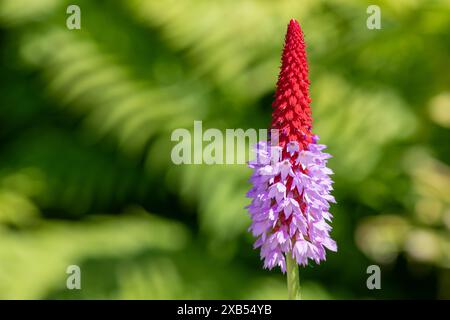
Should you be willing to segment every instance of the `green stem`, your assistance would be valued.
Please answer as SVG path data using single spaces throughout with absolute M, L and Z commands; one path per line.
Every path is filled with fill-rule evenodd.
M 286 266 L 287 278 L 288 296 L 289 300 L 301 300 L 300 289 L 300 283 L 298 266 L 296 262 L 289 253 L 287 254 L 286 255 Z

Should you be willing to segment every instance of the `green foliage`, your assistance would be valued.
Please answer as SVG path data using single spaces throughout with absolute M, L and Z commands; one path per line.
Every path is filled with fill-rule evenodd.
M 366 1 L 245 1 L 169 0 L 77 1 L 81 9 L 81 30 L 68 30 L 65 25 L 69 1 L 5 0 L 0 3 L 0 82 L 0 298 L 112 298 L 116 299 L 185 298 L 286 298 L 285 280 L 278 271 L 264 272 L 247 230 L 249 220 L 244 208 L 250 172 L 244 165 L 172 165 L 170 133 L 176 128 L 193 129 L 193 120 L 203 120 L 204 127 L 229 128 L 265 128 L 269 122 L 272 97 L 286 24 L 292 16 L 302 24 L 308 45 L 315 130 L 333 155 L 330 165 L 335 172 L 334 236 L 338 241 L 339 253 L 330 255 L 326 264 L 299 270 L 305 298 L 450 297 L 449 253 L 449 157 L 450 101 L 449 97 L 450 7 L 446 1 L 378 2 L 382 9 L 382 30 L 366 29 Z M 382 264 L 383 292 L 369 292 L 365 287 L 367 265 Z M 73 264 L 82 266 L 82 291 L 65 289 L 66 266 Z

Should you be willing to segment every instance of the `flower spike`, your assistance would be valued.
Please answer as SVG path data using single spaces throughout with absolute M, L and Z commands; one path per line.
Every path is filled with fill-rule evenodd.
M 265 268 L 271 269 L 277 265 L 285 273 L 287 260 L 291 259 L 299 265 L 306 266 L 311 259 L 317 263 L 326 259 L 325 248 L 334 251 L 338 250 L 336 244 L 329 234 L 332 228 L 328 223 L 331 222 L 330 202 L 335 203 L 334 197 L 330 193 L 332 189 L 331 171 L 326 165 L 330 155 L 322 151 L 327 147 L 318 143 L 319 137 L 313 134 L 309 92 L 308 68 L 303 33 L 298 22 L 292 18 L 288 26 L 281 62 L 281 68 L 278 80 L 273 109 L 271 128 L 277 130 L 277 139 L 272 135 L 269 142 L 259 142 L 255 149 L 257 159 L 248 164 L 254 170 L 250 180 L 252 187 L 247 196 L 253 200 L 247 209 L 253 221 L 249 229 L 257 239 L 254 246 L 260 249 Z

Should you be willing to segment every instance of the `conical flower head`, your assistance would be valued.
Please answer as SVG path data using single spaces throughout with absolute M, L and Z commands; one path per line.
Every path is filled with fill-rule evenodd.
M 329 223 L 332 217 L 329 211 L 329 202 L 336 202 L 330 193 L 332 189 L 332 181 L 329 176 L 333 172 L 325 166 L 330 155 L 321 151 L 327 147 L 317 143 L 318 137 L 312 133 L 312 124 L 309 93 L 308 69 L 303 34 L 297 21 L 291 20 L 288 27 L 282 59 L 282 64 L 273 105 L 272 128 L 277 130 L 276 140 L 272 134 L 270 142 L 259 142 L 255 148 L 256 160 L 248 163 L 253 172 L 251 179 L 252 187 L 247 195 L 253 200 L 248 207 L 252 222 L 249 229 L 257 239 L 255 243 L 255 248 L 261 248 L 261 257 L 264 261 L 264 266 L 269 269 L 279 265 L 284 273 L 286 266 L 285 255 L 290 255 L 301 265 L 307 265 L 310 258 L 317 263 L 325 259 L 325 247 L 333 251 L 337 250 L 336 243 L 330 237 L 331 228 Z
M 279 141 L 281 146 L 285 146 L 288 141 L 296 141 L 301 144 L 302 150 L 308 144 L 313 142 L 313 136 L 311 131 L 312 125 L 309 91 L 308 66 L 306 56 L 305 45 L 303 33 L 297 21 L 292 19 L 288 25 L 282 57 L 281 68 L 277 84 L 277 88 L 273 105 L 272 126 L 273 129 L 278 129 L 280 134 Z

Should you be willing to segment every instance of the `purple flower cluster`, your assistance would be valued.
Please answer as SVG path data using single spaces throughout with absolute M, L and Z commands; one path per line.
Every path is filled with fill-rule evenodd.
M 259 142 L 255 148 L 256 159 L 248 164 L 254 171 L 250 180 L 253 186 L 247 195 L 252 201 L 248 208 L 253 221 L 249 229 L 257 239 L 253 247 L 261 249 L 261 259 L 264 259 L 264 267 L 270 269 L 279 265 L 284 274 L 286 267 L 285 255 L 289 254 L 296 260 L 299 265 L 308 265 L 308 259 L 314 260 L 317 264 L 326 259 L 325 247 L 332 251 L 338 250 L 335 241 L 330 238 L 331 227 L 327 222 L 331 222 L 332 216 L 329 211 L 329 202 L 335 203 L 334 197 L 330 194 L 333 182 L 329 176 L 333 173 L 326 165 L 329 154 L 322 152 L 327 146 L 310 142 L 306 150 L 301 150 L 297 142 L 293 141 L 286 144 L 284 148 L 280 146 L 271 146 L 266 142 Z

